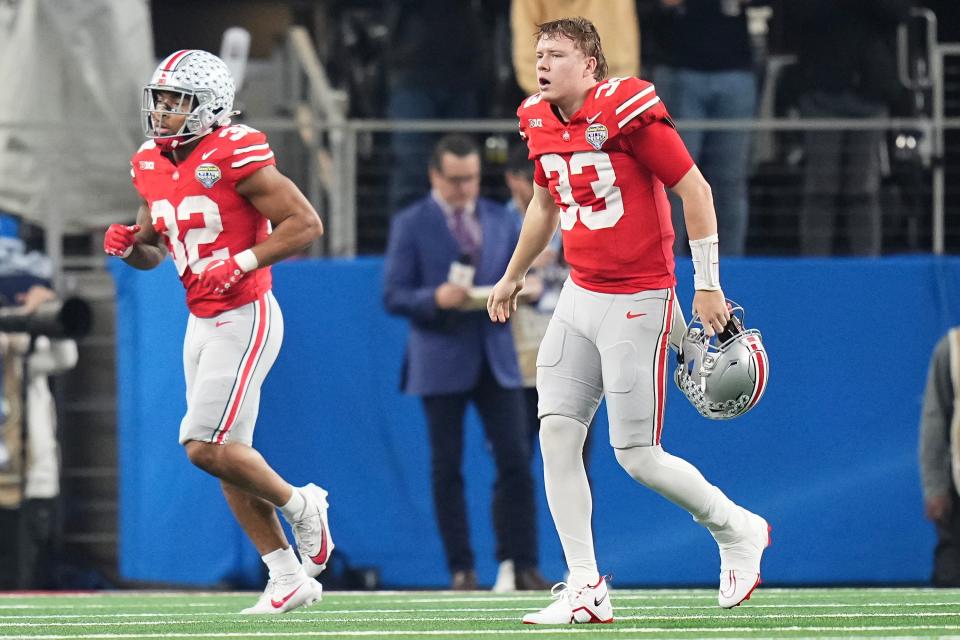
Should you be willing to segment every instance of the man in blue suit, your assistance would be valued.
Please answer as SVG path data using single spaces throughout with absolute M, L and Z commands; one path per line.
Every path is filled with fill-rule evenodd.
M 471 285 L 493 285 L 507 265 L 518 237 L 517 224 L 500 204 L 479 197 L 481 164 L 478 149 L 470 138 L 454 134 L 443 137 L 434 148 L 429 167 L 431 193 L 394 215 L 386 256 L 384 302 L 388 312 L 409 318 L 411 323 L 403 371 L 403 390 L 422 399 L 430 436 L 433 493 L 436 513 L 454 589 L 476 589 L 477 583 L 470 541 L 462 472 L 463 420 L 467 402 L 473 402 L 480 416 L 497 468 L 492 504 L 499 562 L 513 560 L 517 589 L 539 589 L 548 586 L 537 569 L 537 543 L 528 444 L 524 432 L 522 382 L 509 326 L 489 322 L 482 306 L 468 311 Z

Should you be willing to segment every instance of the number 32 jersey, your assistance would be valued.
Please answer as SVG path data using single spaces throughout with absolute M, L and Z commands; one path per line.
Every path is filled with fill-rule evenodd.
M 199 277 L 211 260 L 228 258 L 264 240 L 270 233 L 269 221 L 245 198 L 236 192 L 236 184 L 263 167 L 276 164 L 264 133 L 242 125 L 219 128 L 204 137 L 183 163 L 176 165 L 163 155 L 153 141 L 146 141 L 133 156 L 131 174 L 135 187 L 150 209 L 154 229 L 163 237 L 185 288 L 188 307 L 197 317 L 211 317 L 256 300 L 272 288 L 270 268 L 261 268 L 250 273 L 224 295 L 216 295 L 201 289 Z
M 571 266 L 571 279 L 586 289 L 606 293 L 629 293 L 675 286 L 671 208 L 663 185 L 674 186 L 694 165 L 653 85 L 636 77 L 606 79 L 592 88 L 580 110 L 565 123 L 554 108 L 537 94 L 526 99 L 517 110 L 521 136 L 528 144 L 530 158 L 535 161 L 535 183 L 550 191 L 559 208 L 565 258 Z

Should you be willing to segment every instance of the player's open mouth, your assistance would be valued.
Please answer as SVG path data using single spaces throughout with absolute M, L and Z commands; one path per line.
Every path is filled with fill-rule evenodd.
M 550 85 L 550 81 L 544 78 L 538 78 L 538 82 L 541 89 L 543 89 L 549 86 Z

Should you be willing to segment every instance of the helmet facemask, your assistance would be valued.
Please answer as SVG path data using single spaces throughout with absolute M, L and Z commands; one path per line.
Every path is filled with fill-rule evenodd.
M 730 300 L 731 318 L 724 330 L 713 336 L 707 336 L 701 319 L 695 314 L 686 328 L 677 358 L 678 362 L 674 378 L 677 385 L 701 415 L 711 419 L 728 419 L 744 414 L 757 404 L 766 387 L 769 376 L 769 361 L 758 330 L 745 328 L 743 308 Z
M 162 150 L 167 151 L 186 142 L 189 137 L 189 133 L 195 130 L 198 119 L 194 105 L 196 101 L 194 96 L 189 92 L 180 91 L 174 88 L 149 86 L 144 88 L 141 112 L 144 119 L 144 132 L 147 137 L 155 140 Z M 161 124 L 166 124 L 165 119 L 159 119 L 155 124 L 154 113 L 169 116 L 187 116 L 178 130 L 161 134 L 158 130 Z M 161 92 L 180 95 L 179 100 L 172 104 L 162 99 Z

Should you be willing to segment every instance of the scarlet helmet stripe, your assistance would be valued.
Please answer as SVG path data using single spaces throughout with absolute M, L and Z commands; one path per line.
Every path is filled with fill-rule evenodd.
M 675 292 L 670 288 L 665 305 L 665 315 L 656 355 L 655 408 L 655 419 L 656 423 L 654 445 L 659 445 L 660 441 L 664 418 L 666 393 L 666 363 L 668 358 L 669 338 L 672 328 Z
M 757 345 L 750 341 L 749 346 L 753 352 L 752 356 L 754 360 L 757 371 L 757 380 L 755 384 L 754 392 L 744 412 L 748 409 L 753 407 L 757 403 L 764 393 L 768 377 L 767 372 L 768 364 L 766 354 L 763 350 L 759 349 Z
M 179 50 L 169 55 L 160 65 L 163 71 L 173 71 L 177 65 L 185 56 L 194 50 Z
M 266 300 L 266 296 L 261 296 L 256 303 L 254 323 L 252 330 L 253 339 L 241 361 L 241 365 L 238 371 L 239 375 L 227 404 L 229 411 L 224 412 L 226 420 L 221 419 L 221 424 L 214 436 L 214 441 L 218 444 L 222 444 L 234 422 L 247 392 L 253 371 L 263 351 L 270 325 L 270 310 Z

